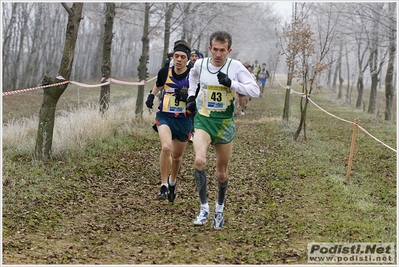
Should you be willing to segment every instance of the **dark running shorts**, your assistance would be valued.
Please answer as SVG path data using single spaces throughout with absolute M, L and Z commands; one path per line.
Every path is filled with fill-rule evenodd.
M 185 118 L 174 118 L 167 115 L 160 111 L 157 111 L 155 120 L 157 126 L 164 125 L 168 125 L 171 131 L 172 135 L 172 140 L 177 139 L 182 142 L 186 142 L 190 140 L 191 134 L 193 127 L 193 122 L 191 117 Z

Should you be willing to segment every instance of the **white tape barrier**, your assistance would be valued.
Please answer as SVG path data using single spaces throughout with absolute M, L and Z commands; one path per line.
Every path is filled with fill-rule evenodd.
M 68 83 L 68 81 L 63 81 L 63 82 L 47 85 L 24 89 L 19 90 L 15 90 L 7 92 L 3 92 L 2 94 L 3 96 L 8 95 L 10 95 L 25 92 L 39 89 L 43 89 L 45 88 L 57 86 Z
M 100 84 L 91 85 L 74 81 L 69 81 L 64 78 L 60 75 L 59 74 L 56 78 L 61 81 L 63 81 L 58 83 L 47 85 L 30 88 L 18 90 L 15 90 L 7 92 L 3 92 L 2 95 L 3 96 L 11 95 L 30 91 L 34 90 L 41 89 L 58 86 L 61 85 L 68 83 L 74 84 L 82 87 L 91 88 L 103 86 L 112 83 L 120 84 L 125 85 L 132 85 L 134 86 L 139 85 L 143 85 L 147 82 L 149 82 L 158 77 L 156 76 L 146 81 L 132 82 L 123 81 L 112 78 L 104 79 L 105 78 L 102 79 Z
M 331 116 L 335 118 L 350 124 L 353 125 L 353 122 L 343 119 L 337 116 L 330 113 L 323 109 L 319 106 L 309 97 L 308 100 L 318 108 L 322 111 Z M 398 151 L 393 148 L 389 146 L 375 137 L 373 136 L 369 133 L 362 127 L 359 125 L 356 126 L 360 127 L 358 128 L 374 139 L 383 145 L 396 153 Z M 294 91 L 290 86 L 283 86 L 278 79 L 277 76 L 275 76 L 277 80 L 277 81 L 282 87 L 287 89 L 288 91 L 289 89 L 291 93 L 302 95 L 300 96 L 304 97 L 306 96 L 306 94 Z

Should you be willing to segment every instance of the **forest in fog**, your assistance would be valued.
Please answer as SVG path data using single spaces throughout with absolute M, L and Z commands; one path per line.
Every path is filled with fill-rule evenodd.
M 209 35 L 216 30 L 226 30 L 232 33 L 233 43 L 231 57 L 252 63 L 256 60 L 267 63 L 268 70 L 287 74 L 287 45 L 291 41 L 284 32 L 293 29 L 293 21 L 298 19 L 310 26 L 315 45 L 314 61 L 321 61 L 329 67 L 317 77 L 322 87 L 334 90 L 340 86 L 359 88 L 365 85 L 383 87 L 388 75 L 391 79 L 391 95 L 396 89 L 396 46 L 397 22 L 396 2 L 299 2 L 292 5 L 292 14 L 285 14 L 279 10 L 278 2 L 213 2 L 158 2 L 150 3 L 148 11 L 149 25 L 143 25 L 146 11 L 145 3 L 123 2 L 115 4 L 111 60 L 112 64 L 112 76 L 117 79 L 124 79 L 132 80 L 138 76 L 139 61 L 142 51 L 142 40 L 144 28 L 148 26 L 149 49 L 148 65 L 148 76 L 153 77 L 162 65 L 167 53 L 171 51 L 175 40 L 184 39 L 194 48 L 208 56 Z M 36 86 L 40 84 L 45 74 L 55 77 L 60 66 L 68 18 L 68 14 L 61 3 L 50 2 L 2 2 L 2 53 L 3 67 L 2 84 L 4 92 Z M 78 35 L 71 76 L 71 80 L 82 82 L 100 81 L 105 17 L 107 10 L 106 3 L 85 2 Z

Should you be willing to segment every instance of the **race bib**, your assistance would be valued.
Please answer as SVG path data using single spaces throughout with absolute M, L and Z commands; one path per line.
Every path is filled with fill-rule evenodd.
M 178 101 L 175 96 L 174 96 L 171 94 L 166 94 L 164 95 L 162 111 L 164 112 L 175 113 L 185 113 L 186 111 L 186 103 L 183 101 Z
M 207 86 L 207 89 L 203 89 L 203 100 L 204 106 L 206 109 L 217 110 L 225 110 L 227 107 L 227 90 L 229 90 L 229 88 L 224 86 Z

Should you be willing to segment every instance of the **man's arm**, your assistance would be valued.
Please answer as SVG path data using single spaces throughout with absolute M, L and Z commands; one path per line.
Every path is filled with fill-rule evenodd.
M 255 98 L 259 97 L 260 93 L 260 91 L 259 87 L 251 74 L 244 66 L 242 67 L 238 65 L 237 64 L 238 67 L 236 71 L 237 71 L 237 80 L 232 80 L 232 82 L 231 87 L 236 90 L 237 93 L 245 95 L 248 95 L 254 98 Z
M 202 63 L 202 59 L 200 59 L 196 61 L 194 65 L 191 69 L 189 75 L 189 83 L 188 96 L 195 96 L 199 80 L 199 72 L 201 64 L 199 62 L 201 61 Z
M 163 88 L 163 86 L 159 87 L 156 86 L 156 83 L 153 88 L 150 93 L 150 94 L 157 95 L 159 91 Z

